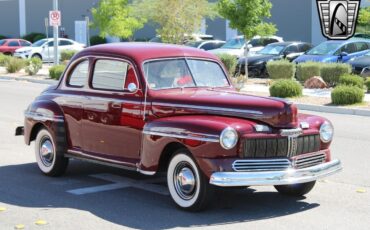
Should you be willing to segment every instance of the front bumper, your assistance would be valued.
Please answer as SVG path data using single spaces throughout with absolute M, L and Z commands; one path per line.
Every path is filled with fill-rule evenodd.
M 27 59 L 29 58 L 29 53 L 14 53 L 13 56 L 18 58 Z
M 224 187 L 252 186 L 263 185 L 286 185 L 291 184 L 304 183 L 316 180 L 333 174 L 338 172 L 342 170 L 341 163 L 338 159 L 336 159 L 329 162 L 306 168 L 300 169 L 293 169 L 293 168 L 283 171 L 274 171 L 252 172 L 216 172 L 211 175 L 210 180 L 210 184 L 217 186 Z

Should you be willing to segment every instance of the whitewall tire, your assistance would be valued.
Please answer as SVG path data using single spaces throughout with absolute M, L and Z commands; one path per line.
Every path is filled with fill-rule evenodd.
M 68 158 L 64 158 L 64 144 L 56 143 L 53 137 L 50 132 L 46 129 L 41 129 L 38 133 L 36 138 L 35 145 L 35 151 L 36 161 L 39 168 L 45 175 L 52 176 L 58 176 L 62 175 L 65 171 L 68 165 Z
M 172 198 L 176 205 L 181 208 L 186 210 L 197 211 L 204 209 L 207 205 L 211 197 L 212 193 L 209 182 L 205 177 L 195 162 L 186 149 L 182 149 L 175 152 L 174 155 L 170 161 L 167 172 L 167 182 L 169 191 Z

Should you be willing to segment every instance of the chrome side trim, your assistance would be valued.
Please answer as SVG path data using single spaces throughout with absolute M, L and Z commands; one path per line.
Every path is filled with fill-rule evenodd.
M 170 137 L 184 139 L 188 139 L 201 141 L 210 142 L 219 142 L 219 136 L 205 134 L 189 133 L 186 134 L 182 133 L 169 133 L 153 131 L 145 131 L 144 129 L 143 134 L 148 135 L 159 136 L 166 137 Z
M 210 183 L 216 186 L 225 187 L 248 186 L 280 185 L 286 185 L 300 183 L 304 183 L 317 180 L 321 178 L 329 176 L 342 170 L 341 162 L 337 159 L 336 159 L 329 162 L 306 168 L 300 169 L 294 169 L 290 168 L 286 170 L 279 171 L 245 172 L 216 172 L 211 175 L 210 179 Z
M 128 165 L 130 165 L 130 163 L 119 161 L 109 159 L 95 156 L 83 153 L 84 152 L 79 151 L 71 150 L 66 151 L 71 154 L 73 155 L 68 155 L 73 158 L 82 158 L 88 160 L 98 160 L 100 163 L 100 161 L 107 162 L 114 164 L 119 164 L 123 167 L 132 168 L 134 168 L 130 170 L 135 170 L 137 171 L 136 165 L 131 163 L 132 167 Z M 127 166 L 122 166 L 122 164 L 127 164 Z M 93 159 L 88 159 L 91 158 Z
M 37 121 L 41 121 L 43 122 L 47 121 L 64 122 L 64 120 L 63 116 L 54 116 L 46 115 L 41 113 L 29 112 L 26 111 L 24 114 L 26 118 L 29 118 Z
M 155 174 L 157 172 L 155 171 L 147 171 L 139 169 L 137 169 L 138 172 L 144 175 L 148 175 L 151 176 Z
M 217 112 L 223 112 L 221 111 L 229 112 L 244 113 L 248 113 L 256 115 L 263 115 L 263 113 L 259 111 L 251 110 L 235 109 L 216 107 L 204 106 L 188 105 L 182 104 L 164 103 L 160 103 L 154 102 L 153 101 L 152 106 L 165 106 L 172 107 L 185 108 L 192 109 L 203 110 Z

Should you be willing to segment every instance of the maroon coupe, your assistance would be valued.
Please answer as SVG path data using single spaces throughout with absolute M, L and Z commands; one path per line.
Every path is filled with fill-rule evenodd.
M 302 196 L 312 189 L 317 179 L 328 176 L 341 170 L 340 161 L 331 157 L 329 147 L 333 137 L 333 127 L 329 120 L 317 116 L 298 114 L 295 104 L 276 98 L 269 98 L 247 95 L 237 92 L 232 85 L 220 60 L 214 55 L 197 49 L 173 45 L 134 43 L 122 43 L 96 46 L 85 49 L 73 57 L 58 85 L 50 87 L 41 94 L 25 111 L 25 126 L 16 128 L 16 135 L 24 135 L 26 144 L 35 141 L 36 160 L 41 171 L 48 176 L 60 176 L 66 171 L 69 158 L 81 158 L 130 170 L 134 170 L 146 175 L 153 175 L 159 172 L 167 172 L 167 185 L 172 198 L 179 207 L 189 210 L 198 210 L 204 208 L 209 200 L 215 187 L 239 187 L 263 185 L 273 185 L 282 194 L 297 196 Z

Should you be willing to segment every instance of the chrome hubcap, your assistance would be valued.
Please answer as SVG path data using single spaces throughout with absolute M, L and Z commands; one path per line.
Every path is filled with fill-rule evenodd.
M 176 168 L 174 174 L 174 182 L 176 191 L 180 197 L 186 200 L 193 198 L 195 191 L 196 185 L 197 185 L 195 176 L 193 171 L 189 165 L 185 164 L 179 164 Z
M 51 166 L 53 162 L 54 158 L 54 150 L 53 145 L 51 141 L 48 137 L 45 137 L 40 143 L 39 154 L 42 161 L 45 166 Z

